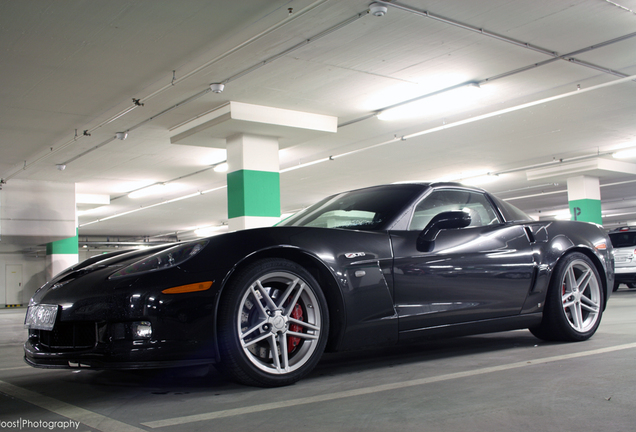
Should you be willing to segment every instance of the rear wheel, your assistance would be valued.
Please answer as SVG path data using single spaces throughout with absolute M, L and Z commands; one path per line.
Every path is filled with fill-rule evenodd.
M 282 259 L 268 259 L 257 262 L 243 270 L 228 287 L 220 305 L 219 320 L 220 369 L 240 383 L 266 387 L 282 386 L 294 383 L 310 372 L 320 359 L 326 344 L 329 324 L 326 301 L 316 281 L 305 269 L 290 261 Z
M 580 341 L 588 339 L 596 332 L 601 320 L 603 305 L 603 291 L 600 277 L 592 261 L 585 255 L 581 253 L 571 253 L 560 260 L 555 269 L 546 298 L 543 320 L 538 327 L 530 329 L 535 336 L 545 340 Z

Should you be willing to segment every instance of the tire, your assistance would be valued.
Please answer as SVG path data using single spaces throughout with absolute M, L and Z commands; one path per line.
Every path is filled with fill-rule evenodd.
M 218 318 L 218 328 L 220 355 L 219 369 L 237 382 L 247 385 L 266 387 L 275 387 L 293 384 L 305 376 L 315 367 L 325 348 L 329 331 L 329 322 L 327 302 L 315 279 L 305 269 L 293 262 L 282 259 L 265 259 L 254 263 L 241 271 L 228 286 L 221 299 Z
M 613 288 L 613 292 L 616 292 L 619 288 L 620 284 L 619 282 L 615 282 Z
M 628 283 L 626 284 L 628 288 L 633 289 L 631 288 L 636 288 L 636 283 Z
M 604 306 L 603 287 L 599 274 L 591 260 L 584 254 L 576 252 L 563 257 L 556 266 L 547 294 L 543 318 L 540 326 L 529 329 L 537 338 L 553 341 L 581 341 L 589 339 L 596 331 L 600 323 Z

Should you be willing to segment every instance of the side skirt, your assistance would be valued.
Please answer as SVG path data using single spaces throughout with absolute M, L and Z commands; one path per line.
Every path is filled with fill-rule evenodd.
M 509 317 L 467 322 L 403 331 L 399 333 L 399 342 L 417 339 L 423 339 L 443 337 L 465 336 L 477 334 L 490 333 L 529 328 L 539 325 L 541 322 L 543 314 L 539 313 L 526 314 Z

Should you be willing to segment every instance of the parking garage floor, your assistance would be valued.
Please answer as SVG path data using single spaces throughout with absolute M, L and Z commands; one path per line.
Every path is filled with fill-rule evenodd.
M 636 289 L 622 288 L 611 297 L 600 328 L 592 340 L 573 344 L 546 343 L 534 338 L 527 330 L 427 342 L 420 344 L 327 355 L 308 378 L 290 387 L 270 389 L 244 387 L 228 381 L 214 369 L 203 368 L 128 372 L 78 370 L 43 370 L 29 367 L 22 361 L 22 343 L 26 333 L 22 326 L 25 309 L 0 309 L 0 430 L 147 431 L 169 432 L 178 431 L 465 431 L 634 431 L 636 423 Z

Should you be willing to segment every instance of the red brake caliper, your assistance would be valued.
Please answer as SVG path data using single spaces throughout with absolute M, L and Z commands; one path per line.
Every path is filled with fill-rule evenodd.
M 301 338 L 294 336 L 288 336 L 288 353 L 290 353 L 300 344 Z M 291 317 L 302 322 L 303 318 L 303 312 L 301 306 L 297 303 L 294 308 L 291 314 Z M 298 324 L 292 324 L 289 326 L 289 330 L 298 333 L 302 332 L 302 326 Z

